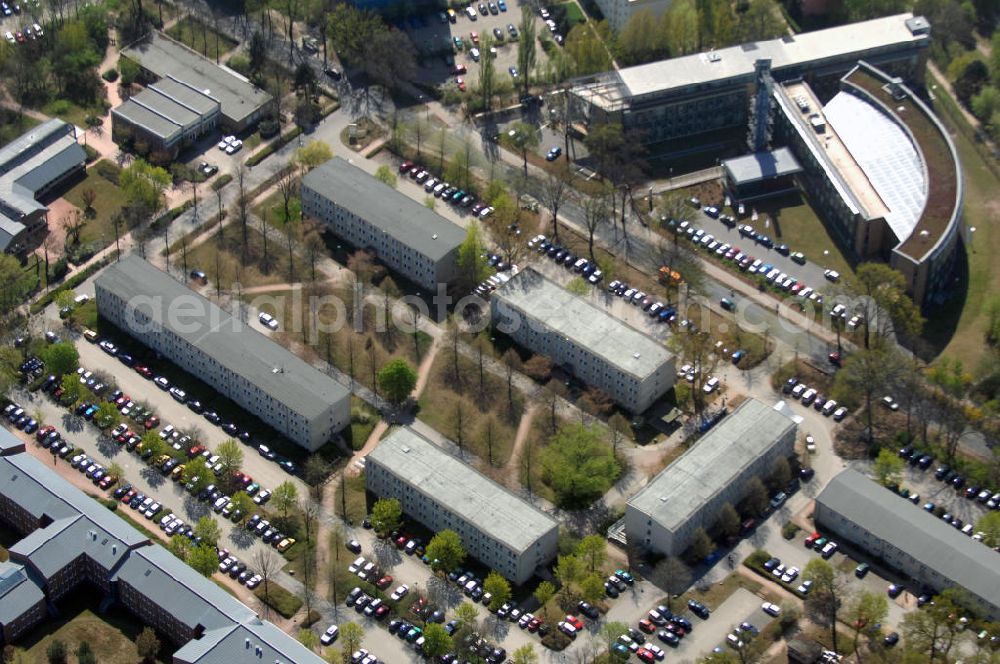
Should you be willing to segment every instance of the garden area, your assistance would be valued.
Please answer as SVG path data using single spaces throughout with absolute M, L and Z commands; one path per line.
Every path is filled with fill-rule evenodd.
M 63 194 L 63 198 L 75 207 L 79 214 L 72 212 L 65 218 L 58 218 L 50 221 L 51 226 L 60 226 L 66 235 L 65 252 L 73 262 L 80 262 L 114 242 L 115 234 L 112 219 L 121 210 L 124 202 L 121 190 L 116 181 L 121 169 L 110 161 L 102 160 L 86 171 L 86 175 Z M 119 232 L 124 235 L 128 230 L 123 225 Z

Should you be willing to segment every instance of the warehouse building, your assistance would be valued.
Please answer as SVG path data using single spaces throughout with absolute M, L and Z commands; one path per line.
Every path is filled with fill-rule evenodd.
M 634 413 L 643 412 L 675 384 L 675 358 L 663 344 L 641 333 L 604 310 L 569 292 L 530 267 L 521 271 L 493 293 L 491 299 L 492 320 L 496 328 L 527 349 L 542 354 L 586 384 L 602 389 L 618 403 Z
M 707 530 L 714 525 L 721 508 L 726 502 L 736 506 L 746 495 L 746 484 L 751 478 L 768 476 L 776 459 L 792 457 L 798 424 L 781 409 L 781 402 L 773 407 L 749 397 L 676 460 L 627 501 L 625 517 L 626 538 L 630 546 L 664 556 L 679 556 L 687 549 L 695 532 L 700 528 Z
M 281 346 L 137 256 L 130 255 L 103 271 L 95 281 L 95 299 L 101 316 L 152 349 L 160 353 L 302 447 L 314 451 L 335 437 L 350 421 L 350 391 Z
M 197 572 L 70 483 L 44 463 L 27 453 L 23 442 L 6 429 L 0 427 L 0 521 L 17 532 L 22 538 L 9 549 L 10 561 L 0 564 L 0 643 L 13 643 L 28 630 L 56 614 L 59 599 L 85 582 L 96 591 L 95 601 L 120 603 L 144 623 L 180 646 L 171 659 L 176 664 L 228 664 L 249 661 L 289 664 L 322 664 L 322 659 Z
M 22 255 L 41 240 L 48 229 L 47 214 L 48 208 L 38 200 L 62 184 L 85 171 L 86 153 L 77 141 L 75 127 L 61 120 L 53 119 L 32 128 L 21 136 L 0 149 L 0 250 L 16 255 Z
M 221 102 L 209 94 L 169 75 L 127 100 L 112 111 L 112 129 L 115 141 L 120 142 L 127 138 L 135 144 L 144 144 L 150 153 L 158 153 L 165 158 L 174 159 L 180 150 L 212 131 L 218 126 L 221 116 Z
M 121 56 L 129 59 L 139 65 L 143 80 L 152 83 L 165 79 L 176 81 L 219 103 L 223 130 L 235 133 L 241 132 L 256 124 L 262 117 L 265 109 L 272 97 L 232 69 L 216 63 L 158 31 L 152 31 L 146 36 L 129 45 L 121 51 Z
M 434 444 L 410 427 L 396 429 L 366 457 L 365 477 L 367 490 L 381 498 L 397 498 L 405 514 L 435 532 L 449 529 L 458 533 L 467 552 L 488 567 L 497 571 L 516 584 L 522 584 L 556 557 L 559 524 L 554 519 Z
M 804 80 L 819 91 L 836 90 L 839 79 L 862 59 L 893 75 L 921 83 L 931 40 L 928 20 L 908 13 L 887 17 L 673 58 L 582 78 L 570 92 L 574 119 L 584 131 L 599 124 L 618 123 L 648 146 L 713 132 L 731 131 L 738 135 L 738 142 L 744 139 L 750 105 L 757 83 L 756 62 L 770 59 L 774 81 Z M 689 143 L 675 143 L 677 149 L 690 150 L 697 147 Z M 705 139 L 705 147 L 718 146 L 714 140 Z M 671 147 L 656 148 L 658 154 Z
M 814 520 L 819 531 L 845 541 L 913 581 L 913 588 L 930 588 L 936 593 L 950 587 L 959 587 L 965 590 L 971 604 L 969 608 L 992 620 L 1000 619 L 1000 569 L 996 552 L 965 535 L 945 522 L 852 469 L 847 469 L 838 474 L 815 499 Z
M 439 284 L 447 284 L 457 276 L 457 256 L 459 247 L 466 237 L 465 230 L 414 200 L 339 157 L 334 158 L 311 171 L 303 178 L 301 186 L 301 201 L 303 213 L 324 223 L 338 236 L 359 249 L 369 249 L 388 267 L 421 287 L 435 293 Z

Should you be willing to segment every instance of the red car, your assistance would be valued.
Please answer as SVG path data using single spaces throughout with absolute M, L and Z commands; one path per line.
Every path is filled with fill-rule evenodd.
M 456 84 L 459 90 L 464 92 L 465 90 L 466 92 L 466 85 L 464 79 L 461 77 L 456 77 Z
M 408 541 L 408 538 L 405 536 L 398 536 L 395 541 L 396 546 L 400 548 L 404 547 Z
M 106 490 L 114 484 L 118 480 L 114 476 L 106 475 L 100 480 L 99 485 L 100 489 Z
M 153 377 L 153 372 L 147 367 L 142 365 L 138 365 L 133 369 L 139 374 L 145 378 L 150 379 Z
M 45 437 L 45 436 L 56 428 L 52 425 L 46 425 L 39 429 L 36 433 L 36 439 L 41 442 Z
M 391 575 L 387 575 L 380 578 L 375 584 L 379 589 L 385 589 L 393 583 L 393 578 Z
M 161 423 L 158 417 L 154 415 L 145 421 L 144 425 L 147 430 L 150 430 L 156 427 Z
M 639 628 L 644 632 L 650 634 L 656 631 L 655 625 L 648 619 L 641 619 L 638 624 Z
M 655 655 L 649 650 L 645 648 L 639 648 L 636 653 L 637 657 L 642 661 L 648 664 L 654 664 L 656 661 Z
M 456 64 L 452 70 L 452 74 L 458 76 L 463 75 L 467 73 L 467 67 L 463 64 Z
M 381 619 L 387 615 L 389 611 L 389 607 L 382 603 L 375 611 L 374 616 L 377 619 Z
M 804 540 L 804 545 L 808 548 L 812 548 L 813 544 L 822 536 L 818 532 L 814 532 Z
M 564 621 L 570 624 L 578 631 L 583 630 L 583 623 L 578 617 L 571 615 L 567 615 Z
M 122 504 L 126 504 L 136 495 L 136 491 L 134 489 L 130 489 L 121 499 L 120 501 Z
M 399 173 L 403 174 L 407 172 L 411 168 L 414 166 L 413 162 L 409 160 L 405 160 L 399 167 Z
M 532 618 L 528 624 L 527 628 L 529 632 L 536 632 L 539 628 L 541 624 L 541 620 L 537 618 Z

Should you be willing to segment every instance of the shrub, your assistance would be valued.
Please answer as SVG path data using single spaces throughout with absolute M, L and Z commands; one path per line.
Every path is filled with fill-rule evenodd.
M 51 102 L 47 110 L 50 114 L 58 116 L 68 113 L 71 109 L 71 105 L 69 101 L 62 99 Z
M 95 161 L 100 155 L 98 151 L 94 147 L 87 145 L 83 145 L 86 156 L 86 162 L 91 163 Z
M 221 175 L 211 184 L 211 188 L 213 191 L 217 191 L 229 183 L 233 178 L 232 174 L 226 173 Z
M 118 166 L 111 162 L 106 160 L 100 160 L 95 166 L 97 173 L 116 186 L 119 184 L 119 178 L 121 170 Z
M 118 79 L 119 75 L 117 69 L 111 68 L 102 73 L 102 77 L 105 81 L 114 82 Z
M 278 134 L 280 130 L 280 125 L 276 120 L 270 119 L 260 122 L 259 127 L 259 133 L 262 138 L 270 138 Z
M 302 605 L 302 600 L 284 588 L 277 584 L 273 579 L 268 582 L 267 595 L 265 593 L 263 584 L 257 587 L 254 592 L 257 598 L 265 602 L 285 618 L 290 618 L 295 615 Z
M 800 530 L 799 526 L 789 521 L 784 524 L 782 528 L 782 535 L 784 539 L 789 540 L 793 539 Z
M 755 567 L 760 567 L 771 558 L 771 554 L 767 551 L 763 549 L 757 549 L 747 557 L 745 562 L 748 566 Z

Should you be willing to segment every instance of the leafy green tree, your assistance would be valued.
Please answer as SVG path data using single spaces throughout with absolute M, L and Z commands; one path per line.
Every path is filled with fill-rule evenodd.
M 666 44 L 663 40 L 663 33 L 653 12 L 650 8 L 634 13 L 622 28 L 615 42 L 618 54 L 624 64 L 632 65 L 649 62 L 663 57 L 666 53 Z
M 945 662 L 951 661 L 949 655 L 953 648 L 959 644 L 961 632 L 967 627 L 959 618 L 964 615 L 963 605 L 967 605 L 964 596 L 964 591 L 956 588 L 949 588 L 934 598 L 934 602 L 918 611 L 907 612 L 904 616 L 901 628 L 903 639 L 908 648 L 929 657 L 928 662 L 940 661 Z
M 214 481 L 214 476 L 211 470 L 206 467 L 203 463 L 198 463 L 196 460 L 185 464 L 184 477 L 185 482 L 193 482 L 192 493 L 196 494 L 206 487 Z
M 904 462 L 897 454 L 887 448 L 882 448 L 879 452 L 873 464 L 873 471 L 879 484 L 886 486 L 893 486 L 898 485 L 901 480 L 904 467 Z
M 489 608 L 493 611 L 497 610 L 511 598 L 511 587 L 509 581 L 495 570 L 491 570 L 483 582 L 483 592 L 492 594 Z
M 536 588 L 533 594 L 540 606 L 545 606 L 554 596 L 556 592 L 555 586 L 550 582 L 542 580 Z
M 221 535 L 221 529 L 217 521 L 210 515 L 203 515 L 197 522 L 194 529 L 195 535 L 201 537 L 203 541 L 214 546 L 217 544 Z
M 206 542 L 204 542 L 188 551 L 187 563 L 194 569 L 204 576 L 209 577 L 217 570 L 219 562 L 217 553 L 214 546 Z
M 119 176 L 119 183 L 126 205 L 140 204 L 146 209 L 155 213 L 162 209 L 165 203 L 164 192 L 172 183 L 172 177 L 165 168 L 153 166 L 140 158 L 122 170 Z
M 513 652 L 511 656 L 513 664 L 538 664 L 539 660 L 537 653 L 535 652 L 533 644 L 528 643 L 520 647 Z
M 339 57 L 351 65 L 362 66 L 370 45 L 378 34 L 387 29 L 381 18 L 374 12 L 357 8 L 348 3 L 337 3 L 327 14 L 327 32 Z
M 557 504 L 565 508 L 578 509 L 585 507 L 602 495 L 619 477 L 621 469 L 601 430 L 581 424 L 573 423 L 561 427 L 551 439 L 549 444 L 540 455 L 543 481 L 555 491 Z
M 447 632 L 443 626 L 437 623 L 428 623 L 424 628 L 423 636 L 425 640 L 422 649 L 424 656 L 430 659 L 434 659 L 449 652 L 453 649 L 452 637 Z
M 490 276 L 492 270 L 485 257 L 485 246 L 480 238 L 479 222 L 471 221 L 467 228 L 466 237 L 458 249 L 456 260 L 459 271 L 459 279 L 461 286 L 464 290 L 470 290 Z
M 598 634 L 602 642 L 610 651 L 620 635 L 627 633 L 629 626 L 625 623 L 614 621 L 609 621 L 600 627 Z
M 160 642 L 152 628 L 147 626 L 140 633 L 136 639 L 136 645 L 138 654 L 144 662 L 151 662 L 157 657 L 160 647 Z
M 747 42 L 774 39 L 781 35 L 786 29 L 780 10 L 774 0 L 750 0 L 746 10 L 742 14 L 739 20 L 738 29 L 741 41 Z
M 714 551 L 715 546 L 711 539 L 703 528 L 698 528 L 694 533 L 688 550 L 691 557 L 695 560 L 700 561 L 706 559 Z
M 561 583 L 563 593 L 569 593 L 571 587 L 580 581 L 583 577 L 585 573 L 585 566 L 575 555 L 561 555 L 557 557 L 557 561 L 554 571 L 555 577 Z
M 565 38 L 564 49 L 572 64 L 572 71 L 574 75 L 586 75 L 600 72 L 610 68 L 611 60 L 606 44 L 590 25 L 581 23 L 572 27 Z
M 352 622 L 347 622 L 340 625 L 340 639 L 342 643 L 345 654 L 350 654 L 356 651 L 360 646 L 365 634 L 364 629 L 356 623 Z
M 805 567 L 802 574 L 802 579 L 812 581 L 813 587 L 806 599 L 806 606 L 819 624 L 830 627 L 833 650 L 837 651 L 838 636 L 837 631 L 838 615 L 844 601 L 845 583 L 841 575 L 825 560 L 821 558 L 813 558 Z
M 459 536 L 455 531 L 446 529 L 435 534 L 427 545 L 426 554 L 431 560 L 437 560 L 436 568 L 450 572 L 463 562 L 467 555 Z
M 1000 111 L 1000 89 L 992 86 L 985 86 L 971 100 L 971 107 L 977 118 L 984 122 L 990 122 L 994 115 Z
M 992 511 L 987 513 L 976 522 L 976 530 L 983 533 L 983 542 L 988 546 L 993 547 L 1000 546 L 1000 512 Z
M 854 633 L 851 650 L 852 654 L 858 652 L 860 639 L 863 634 L 871 640 L 880 634 L 880 624 L 884 622 L 888 614 L 888 602 L 886 596 L 882 593 L 863 591 L 848 602 L 845 608 L 844 621 L 852 627 Z
M 311 629 L 305 628 L 300 628 L 297 634 L 297 639 L 302 645 L 310 650 L 316 651 L 320 645 L 319 637 Z
M 739 533 L 741 524 L 737 513 L 732 504 L 727 502 L 720 508 L 716 523 L 720 533 L 727 537 L 734 537 Z
M 79 365 L 79 355 L 74 345 L 67 342 L 61 342 L 49 345 L 41 354 L 41 358 L 45 363 L 48 372 L 57 376 L 56 377 L 75 372 Z
M 492 47 L 493 41 L 490 37 L 484 34 L 479 47 L 483 55 L 479 58 L 478 86 L 482 108 L 487 111 L 491 110 L 492 99 L 496 89 L 496 80 L 495 59 L 490 56 L 490 48 Z
M 48 646 L 46 652 L 49 664 L 65 664 L 67 661 L 67 648 L 64 642 L 58 639 L 54 639 Z
M 185 562 L 192 546 L 191 541 L 188 537 L 181 535 L 174 535 L 171 538 L 168 548 L 175 556 Z
M 80 398 L 82 387 L 75 373 L 65 373 L 59 385 L 64 392 L 60 398 L 64 404 L 73 404 Z
M 74 654 L 76 655 L 78 664 L 97 664 L 97 659 L 88 641 L 85 640 L 80 642 Z
M 114 426 L 118 424 L 121 416 L 114 404 L 106 401 L 101 401 L 98 405 L 97 413 L 94 416 L 94 421 L 102 428 L 106 429 Z
M 308 171 L 332 159 L 333 153 L 328 143 L 320 140 L 315 140 L 296 150 L 293 162 L 306 171 Z
M 878 346 L 892 339 L 894 334 L 899 334 L 914 338 L 921 333 L 923 322 L 919 308 L 907 294 L 907 283 L 905 277 L 898 271 L 886 264 L 870 262 L 858 265 L 854 277 L 847 281 L 847 290 L 860 299 L 865 349 Z
M 240 444 L 231 438 L 219 444 L 215 450 L 215 454 L 219 456 L 219 464 L 221 464 L 221 470 L 220 474 L 224 482 L 231 484 L 235 473 L 240 472 L 244 458 L 244 454 Z
M 535 149 L 539 146 L 541 138 L 539 131 L 535 126 L 528 123 L 519 121 L 511 124 L 507 133 L 501 135 L 501 143 L 509 149 L 515 150 L 522 156 L 524 176 L 528 178 L 528 169 L 527 154 Z
M 463 601 L 455 610 L 455 618 L 458 622 L 458 629 L 460 630 L 473 627 L 478 620 L 478 612 L 475 606 L 468 601 Z
M 370 520 L 373 528 L 379 536 L 385 536 L 399 528 L 402 522 L 402 509 L 399 500 L 395 498 L 383 498 L 376 501 L 371 509 Z
M 374 174 L 376 179 L 393 188 L 396 188 L 397 184 L 397 177 L 392 168 L 387 165 L 380 165 Z
M 905 364 L 898 351 L 887 346 L 881 345 L 870 349 L 862 349 L 850 354 L 836 374 L 832 396 L 841 403 L 856 404 L 861 398 L 865 411 L 867 436 L 870 442 L 874 443 L 874 407 L 876 399 L 880 397 L 903 371 Z
M 575 555 L 585 564 L 588 571 L 593 572 L 598 571 L 607 559 L 607 540 L 600 535 L 588 535 L 579 541 L 576 547 Z
M 597 573 L 589 573 L 580 582 L 580 593 L 584 600 L 591 603 L 597 603 L 604 595 L 604 577 Z
M 34 271 L 27 271 L 23 269 L 17 259 L 9 254 L 0 254 L 0 282 L 6 286 L 0 293 L 0 313 L 5 315 L 11 312 L 14 308 L 23 304 L 27 295 L 34 286 L 35 282 L 33 277 Z
M 274 489 L 270 500 L 271 506 L 281 512 L 283 519 L 287 520 L 289 510 L 296 506 L 298 499 L 298 492 L 295 484 L 287 480 L 280 484 Z
M 409 397 L 417 383 L 417 374 L 407 361 L 398 358 L 388 362 L 378 371 L 377 380 L 381 392 L 393 403 L 398 405 L 404 403 Z

